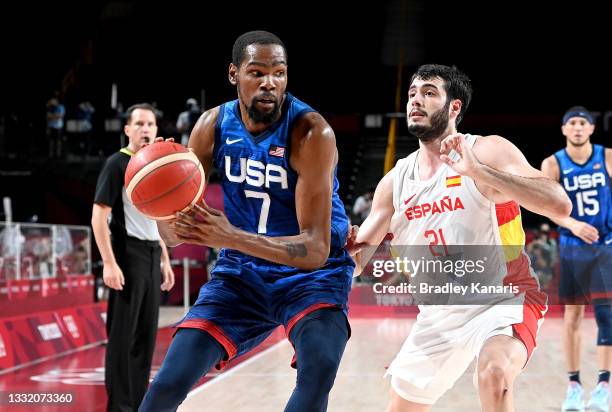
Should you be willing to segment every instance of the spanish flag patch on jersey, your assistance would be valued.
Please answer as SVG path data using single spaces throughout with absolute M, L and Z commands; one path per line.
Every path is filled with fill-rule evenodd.
M 457 176 L 447 176 L 446 179 L 446 186 L 447 188 L 452 187 L 461 186 L 461 176 L 459 175 L 455 175 Z

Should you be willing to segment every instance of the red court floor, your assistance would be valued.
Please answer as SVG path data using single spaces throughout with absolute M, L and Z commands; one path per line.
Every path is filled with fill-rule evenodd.
M 101 412 L 106 410 L 106 394 L 104 386 L 104 346 L 97 347 L 76 352 L 72 354 L 44 361 L 38 364 L 0 375 L 0 411 L 43 411 L 47 412 L 58 411 Z M 22 404 L 9 402 L 9 396 L 15 397 L 17 393 L 36 393 L 71 394 L 72 402 L 64 405 L 42 404 Z M 160 367 L 170 342 L 173 328 L 161 328 L 158 333 L 156 350 L 154 355 L 152 377 Z M 224 370 L 225 371 L 261 352 L 284 338 L 284 329 L 278 328 L 269 338 L 253 351 L 231 362 Z M 200 385 L 214 378 L 219 374 L 214 372 L 201 379 L 196 386 Z

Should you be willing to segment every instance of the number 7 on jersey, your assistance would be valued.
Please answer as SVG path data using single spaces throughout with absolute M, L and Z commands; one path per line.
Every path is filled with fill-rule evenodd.
M 258 225 L 258 234 L 267 234 L 267 223 L 271 201 L 268 193 L 248 190 L 245 190 L 245 196 L 248 198 L 256 198 L 262 200 L 262 205 Z

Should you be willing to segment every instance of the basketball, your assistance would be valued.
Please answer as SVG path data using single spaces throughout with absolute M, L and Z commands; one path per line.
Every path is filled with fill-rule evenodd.
M 200 199 L 203 193 L 205 184 L 205 176 L 202 166 L 197 157 L 192 151 L 179 144 L 171 142 L 158 142 L 146 146 L 133 155 L 128 164 L 125 174 L 125 187 L 127 196 L 136 208 L 142 213 L 150 218 L 157 220 L 167 220 L 175 217 L 176 212 L 186 210 Z

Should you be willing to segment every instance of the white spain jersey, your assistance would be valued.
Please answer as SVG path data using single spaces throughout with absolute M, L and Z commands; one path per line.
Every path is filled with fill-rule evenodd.
M 431 178 L 425 181 L 420 181 L 417 158 L 419 150 L 397 162 L 394 171 L 393 191 L 394 213 L 390 228 L 394 236 L 392 243 L 399 245 L 429 245 L 433 243 L 439 245 L 502 245 L 496 209 L 496 205 L 484 197 L 478 190 L 473 180 L 465 176 L 460 176 L 451 168 L 444 163 Z M 524 238 L 519 213 L 513 229 L 515 237 L 507 240 L 514 244 L 523 244 Z M 476 136 L 465 135 L 467 143 L 472 146 L 476 140 Z M 453 151 L 450 158 L 457 160 L 458 154 Z M 437 247 L 433 250 L 443 252 L 443 248 Z
M 487 273 L 497 277 L 488 284 L 515 285 L 519 293 L 508 294 L 495 304 L 508 305 L 506 312 L 511 323 L 524 322 L 524 303 L 536 304 L 530 311 L 539 321 L 546 309 L 546 296 L 540 292 L 537 278 L 524 251 L 525 236 L 522 226 L 519 205 L 513 201 L 502 204 L 495 204 L 482 195 L 471 178 L 460 175 L 444 163 L 429 180 L 423 181 L 419 179 L 417 151 L 398 161 L 393 172 L 393 193 L 394 213 L 389 227 L 393 237 L 392 244 L 396 254 L 413 259 L 443 259 L 449 256 L 460 256 L 464 259 L 484 259 Z M 488 309 L 486 308 L 453 307 L 455 311 L 464 311 L 469 318 Z M 478 137 L 465 134 L 468 145 L 473 146 Z M 470 296 L 469 304 L 481 304 L 476 293 Z M 426 306 L 419 309 L 426 312 L 435 308 Z M 453 151 L 450 158 L 457 160 L 459 155 Z M 430 256 L 415 256 L 415 252 L 424 255 Z M 453 309 L 452 302 L 448 309 Z M 418 279 L 417 273 L 413 279 Z

